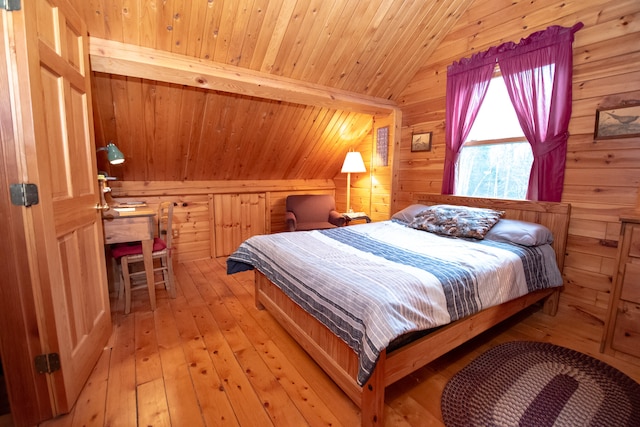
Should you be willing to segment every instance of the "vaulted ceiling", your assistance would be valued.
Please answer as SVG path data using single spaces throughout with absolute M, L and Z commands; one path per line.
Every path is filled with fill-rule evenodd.
M 288 87 L 297 82 L 301 91 L 325 91 L 330 99 L 352 96 L 370 103 L 391 106 L 472 0 L 366 0 L 69 0 L 85 18 L 93 43 L 111 41 L 171 53 L 171 60 L 223 69 L 246 79 L 265 78 Z M 169 72 L 163 77 L 132 73 L 110 58 L 110 65 L 99 65 L 96 57 L 93 88 L 96 141 L 99 146 L 115 140 L 128 158 L 123 167 L 111 167 L 111 173 L 125 180 L 188 180 L 333 178 L 339 171 L 344 153 L 361 139 L 370 136 L 372 116 L 354 109 L 307 103 L 292 95 L 269 99 L 250 94 L 231 83 L 213 90 L 172 80 Z

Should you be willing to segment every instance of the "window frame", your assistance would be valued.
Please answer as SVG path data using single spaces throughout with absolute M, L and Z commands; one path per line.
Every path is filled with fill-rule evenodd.
M 525 143 L 529 144 L 531 150 L 533 150 L 522 130 L 523 135 L 519 136 L 502 138 L 495 138 L 483 140 L 473 140 L 464 142 L 461 146 L 459 156 L 466 147 L 478 147 L 492 145 L 496 145 L 514 143 Z M 502 78 L 502 74 L 498 63 L 496 63 L 494 69 L 491 79 Z M 455 180 L 457 180 L 460 175 L 459 163 L 459 159 L 458 159 L 456 167 Z M 454 185 L 454 194 L 458 194 L 455 189 L 459 187 L 459 185 Z M 526 190 L 525 195 L 522 200 L 526 200 Z M 525 183 L 528 188 L 529 183 L 528 181 Z M 479 197 L 486 197 L 484 196 L 476 196 Z M 518 125 L 521 127 L 518 121 Z

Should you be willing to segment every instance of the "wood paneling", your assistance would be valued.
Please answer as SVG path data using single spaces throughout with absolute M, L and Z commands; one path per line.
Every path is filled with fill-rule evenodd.
M 334 194 L 334 185 L 332 180 L 287 180 L 271 181 L 258 180 L 252 181 L 143 182 L 135 181 L 114 181 L 110 183 L 114 199 L 118 201 L 144 201 L 154 210 L 162 201 L 174 202 L 173 239 L 174 259 L 177 263 L 198 259 L 227 256 L 237 248 L 242 241 L 253 235 L 285 231 L 285 199 L 288 194 Z
M 95 73 L 93 81 L 97 146 L 104 145 L 109 141 L 114 141 L 125 155 L 126 161 L 121 165 L 109 165 L 104 155 L 98 158 L 100 169 L 125 181 L 182 181 L 262 179 L 266 180 L 331 178 L 338 172 L 341 165 L 339 157 L 371 132 L 371 115 L 262 99 L 136 78 Z
M 85 18 L 91 36 L 193 57 L 203 61 L 229 65 L 387 99 L 397 97 L 421 65 L 420 58 L 427 58 L 447 32 L 472 2 L 467 0 L 406 2 L 379 0 L 356 2 L 345 0 L 320 1 L 316 0 L 297 1 L 233 0 L 207 1 L 166 0 L 159 2 L 120 0 L 70 0 Z
M 391 115 L 385 117 L 376 117 L 374 123 L 374 128 L 369 152 L 371 160 L 370 165 L 371 176 L 370 189 L 371 197 L 369 209 L 353 209 L 357 211 L 365 211 L 373 221 L 388 220 L 391 216 L 391 204 L 392 186 L 393 178 L 392 174 L 395 158 L 394 154 L 395 150 L 395 138 L 400 133 L 401 117 L 395 117 Z M 376 161 L 377 155 L 377 147 L 378 143 L 377 136 L 378 129 L 388 127 L 387 156 L 387 165 L 378 165 Z
M 70 0 L 86 20 L 92 40 L 96 146 L 114 141 L 128 157 L 124 166 L 112 167 L 99 155 L 99 168 L 120 179 L 141 181 L 333 178 L 339 171 L 344 153 L 362 142 L 353 136 L 370 134 L 372 110 L 363 115 L 335 101 L 374 98 L 393 107 L 402 90 L 472 1 L 468 0 L 407 2 L 376 0 L 364 2 L 307 0 L 303 1 L 227 0 L 215 1 Z M 114 56 L 113 43 L 130 46 L 126 56 Z M 275 84 L 278 80 L 295 82 L 293 87 Z
M 599 141 L 593 140 L 596 107 L 616 105 L 624 101 L 640 100 L 640 62 L 636 60 L 640 52 L 640 3 L 634 0 L 626 0 L 613 3 L 602 0 L 591 0 L 573 3 L 545 0 L 535 3 L 505 1 L 503 5 L 476 1 L 467 9 L 401 95 L 399 101 L 403 111 L 403 130 L 397 171 L 398 189 L 393 195 L 398 208 L 408 205 L 414 192 L 440 192 L 444 155 L 444 128 L 446 67 L 454 61 L 506 41 L 516 41 L 550 25 L 571 26 L 581 20 L 586 26 L 575 34 L 574 51 L 573 110 L 570 127 L 565 183 L 562 201 L 572 204 L 571 224 L 567 246 L 564 275 L 566 287 L 559 302 L 573 312 L 578 324 L 593 322 L 599 326 L 585 338 L 599 343 L 610 295 L 620 228 L 619 213 L 637 205 L 640 179 L 640 138 Z M 433 151 L 428 153 L 411 153 L 408 148 L 411 131 L 433 131 Z
M 213 196 L 215 236 L 215 257 L 223 257 L 232 254 L 244 240 L 254 235 L 268 234 L 267 221 L 271 220 L 267 215 L 265 193 L 246 193 L 242 194 L 219 194 Z
M 93 37 L 90 42 L 91 54 L 91 65 L 94 72 L 98 72 L 159 81 L 193 87 L 273 100 L 373 114 L 393 109 L 395 103 L 384 98 L 379 98 L 316 84 L 241 68 L 236 66 L 201 61 L 184 55 L 101 39 Z
M 161 2 L 72 0 L 87 22 L 91 37 L 96 143 L 100 147 L 113 140 L 126 155 L 125 165 L 110 166 L 102 155 L 98 157 L 99 169 L 124 181 L 185 182 L 221 180 L 343 179 L 339 171 L 345 153 L 352 148 L 371 154 L 373 115 L 393 108 L 401 91 L 470 4 L 469 0 L 413 2 L 370 1 L 363 3 L 335 0 L 330 2 L 289 0 L 281 2 L 250 1 L 190 2 L 171 0 Z M 382 220 L 389 216 L 391 200 L 391 165 L 388 170 L 375 170 L 354 178 L 354 205 Z

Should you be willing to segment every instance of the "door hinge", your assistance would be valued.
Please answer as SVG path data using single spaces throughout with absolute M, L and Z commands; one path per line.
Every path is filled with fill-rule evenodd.
M 10 192 L 11 202 L 15 205 L 29 207 L 32 205 L 38 204 L 39 200 L 38 195 L 38 189 L 36 184 L 22 183 L 18 184 L 10 184 Z
M 0 8 L 5 10 L 10 11 L 20 10 L 21 6 L 21 4 L 20 0 L 0 0 Z
M 35 365 L 37 372 L 41 374 L 48 373 L 52 373 L 56 371 L 60 370 L 60 359 L 59 354 L 55 353 L 48 354 L 39 355 L 35 357 Z

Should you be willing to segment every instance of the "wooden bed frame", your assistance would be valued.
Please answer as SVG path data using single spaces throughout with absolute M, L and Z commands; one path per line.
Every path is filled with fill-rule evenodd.
M 361 409 L 361 425 L 366 426 L 381 425 L 385 422 L 383 416 L 385 387 L 422 367 L 451 350 L 520 311 L 546 298 L 544 309 L 546 313 L 554 315 L 558 306 L 559 289 L 537 291 L 500 305 L 489 308 L 443 327 L 388 354 L 383 351 L 368 382 L 362 387 L 357 384 L 358 357 L 351 348 L 322 324 L 292 301 L 263 275 L 256 270 L 255 277 L 255 302 L 259 309 L 267 309 L 289 333 L 337 384 Z M 543 224 L 551 230 L 554 236 L 553 244 L 560 272 L 563 266 L 570 211 L 570 205 L 561 203 L 472 198 L 454 196 L 420 194 L 415 196 L 415 202 L 427 205 L 442 204 L 452 204 L 491 208 L 505 211 L 504 218 L 517 219 Z

